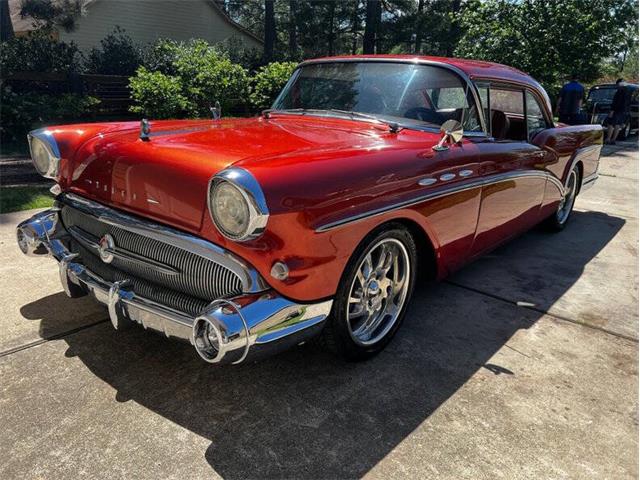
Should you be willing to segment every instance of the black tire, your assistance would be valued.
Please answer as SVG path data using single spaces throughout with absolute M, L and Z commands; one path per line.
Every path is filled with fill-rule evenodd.
M 627 122 L 619 132 L 617 139 L 618 140 L 626 140 L 630 135 L 631 128 L 629 122 Z
M 561 202 L 558 209 L 545 222 L 547 226 L 550 230 L 555 232 L 562 231 L 567 224 L 571 216 L 580 185 L 581 179 L 580 170 L 578 166 L 576 165 L 571 172 L 566 187 L 573 188 L 570 198 L 565 197 L 564 202 L 570 202 L 567 204 L 568 210 L 561 211 L 561 205 L 564 209 L 564 204 Z M 572 186 L 572 178 L 575 183 Z
M 341 278 L 330 316 L 320 338 L 320 344 L 349 361 L 360 361 L 370 358 L 378 353 L 388 344 L 399 328 L 403 320 L 414 289 L 417 265 L 417 252 L 415 240 L 407 229 L 401 224 L 392 223 L 370 233 L 360 244 L 349 261 Z M 373 251 L 381 244 L 390 244 L 395 245 L 401 243 L 407 256 L 409 268 L 406 277 L 408 285 L 404 299 L 395 318 L 394 322 L 386 333 L 374 343 L 367 345 L 361 345 L 354 339 L 348 319 L 349 311 L 349 298 L 356 281 L 356 276 L 367 255 Z

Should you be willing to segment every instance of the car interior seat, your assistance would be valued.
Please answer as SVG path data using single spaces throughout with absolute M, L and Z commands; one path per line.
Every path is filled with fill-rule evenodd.
M 510 122 L 509 118 L 505 114 L 505 113 L 499 110 L 491 110 L 491 120 L 492 136 L 497 140 L 502 140 L 506 139 L 509 131 L 510 126 Z

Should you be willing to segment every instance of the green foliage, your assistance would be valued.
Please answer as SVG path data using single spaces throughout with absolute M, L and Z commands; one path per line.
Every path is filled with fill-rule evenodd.
M 0 213 L 8 213 L 10 212 L 50 207 L 53 205 L 54 199 L 52 195 L 49 191 L 49 187 L 35 186 L 31 187 L 0 187 Z
M 35 93 L 15 93 L 11 87 L 3 84 L 0 88 L 0 99 L 2 122 L 0 129 L 3 142 L 22 140 L 28 131 L 41 126 L 45 123 L 57 123 L 75 120 L 90 114 L 100 101 L 94 97 L 71 94 L 60 94 L 56 95 Z
M 575 71 L 582 81 L 588 82 L 597 78 L 602 74 L 605 60 L 620 53 L 627 41 L 627 35 L 637 28 L 637 5 L 631 0 L 600 0 L 596 2 L 584 0 L 541 1 L 488 0 L 482 1 L 477 0 L 465 5 L 461 20 L 461 26 L 464 32 L 455 53 L 459 56 L 500 62 L 520 69 L 528 73 L 548 87 L 556 88 Z
M 234 35 L 224 41 L 217 44 L 215 46 L 219 51 L 225 55 L 234 63 L 240 64 L 243 67 L 249 71 L 255 71 L 261 65 L 262 59 L 262 51 L 255 48 L 247 48 L 240 38 Z
M 100 48 L 93 48 L 89 54 L 88 58 L 85 65 L 87 72 L 110 75 L 120 75 L 129 76 L 134 74 L 143 61 L 143 54 L 142 50 L 120 27 L 116 27 L 113 32 L 100 41 Z
M 27 37 L 17 37 L 5 42 L 0 42 L 0 63 L 2 67 L 2 75 L 6 76 L 18 71 L 43 72 L 78 72 L 81 68 L 81 55 L 77 47 L 74 43 L 59 42 L 51 39 L 48 35 L 41 33 L 35 33 Z
M 58 26 L 69 32 L 75 28 L 77 18 L 82 14 L 82 0 L 22 0 L 20 14 L 23 17 L 29 17 L 33 19 L 38 27 L 44 30 L 48 31 Z
M 297 65 L 297 62 L 274 62 L 262 67 L 261 67 L 253 78 L 251 84 L 251 92 L 249 96 L 250 102 L 256 109 L 265 109 L 270 107 L 275 99 L 291 76 Z
M 162 118 L 187 116 L 210 116 L 209 108 L 219 101 L 224 111 L 242 101 L 248 92 L 248 73 L 242 66 L 235 64 L 223 53 L 202 40 L 193 40 L 187 43 L 162 40 L 151 49 L 146 59 L 146 67 L 138 70 L 135 76 L 130 79 L 132 90 L 132 97 L 135 103 L 132 111 L 153 117 L 160 112 Z M 158 99 L 166 98 L 166 105 L 157 105 Z M 172 102 L 168 95 L 178 95 Z
M 139 113 L 149 117 L 161 119 L 180 117 L 185 115 L 192 114 L 190 102 L 183 94 L 183 86 L 180 78 L 164 74 L 158 71 L 152 73 L 144 67 L 140 67 L 134 76 L 130 78 L 131 95 L 136 104 L 129 109 L 133 112 Z

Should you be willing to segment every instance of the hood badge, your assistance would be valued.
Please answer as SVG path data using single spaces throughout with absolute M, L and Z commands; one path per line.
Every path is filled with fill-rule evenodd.
M 101 259 L 104 263 L 110 263 L 114 260 L 114 255 L 115 243 L 113 238 L 110 234 L 106 234 L 100 238 L 98 246 L 98 252 Z
M 149 141 L 150 137 L 151 129 L 149 121 L 146 119 L 142 119 L 140 123 L 140 134 L 139 136 L 140 140 L 145 141 Z
M 221 117 L 221 106 L 219 101 L 216 101 L 213 107 L 209 107 L 212 115 L 212 118 L 215 122 L 215 120 L 219 120 Z

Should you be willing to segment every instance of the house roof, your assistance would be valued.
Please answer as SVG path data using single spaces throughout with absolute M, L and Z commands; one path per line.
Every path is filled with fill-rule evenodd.
M 22 17 L 20 14 L 23 0 L 8 0 L 11 20 L 13 26 L 14 32 L 25 32 L 34 30 L 37 28 L 34 24 L 34 19 L 30 17 Z M 263 43 L 263 40 L 247 29 L 229 17 L 215 0 L 206 0 L 224 20 L 236 29 L 249 36 L 258 42 Z M 84 11 L 87 6 L 98 0 L 81 0 L 81 6 Z M 52 0 L 56 2 L 61 0 Z

